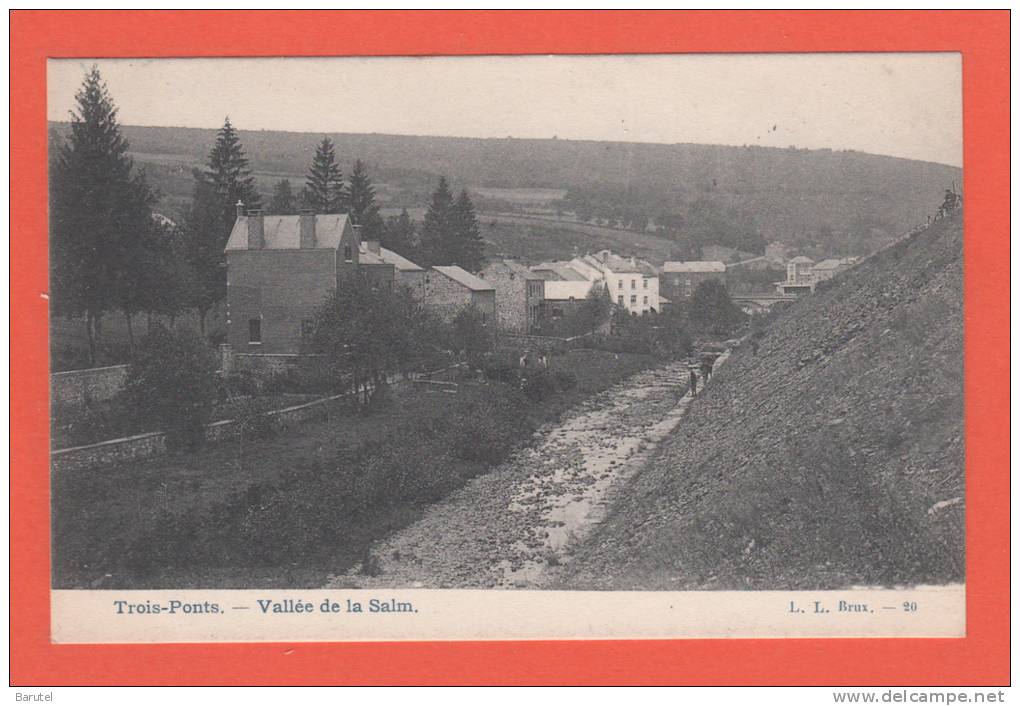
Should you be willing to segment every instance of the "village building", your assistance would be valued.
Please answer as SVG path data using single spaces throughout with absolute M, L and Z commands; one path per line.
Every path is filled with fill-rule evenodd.
M 310 334 L 314 312 L 345 277 L 355 277 L 360 270 L 368 275 L 375 286 L 385 286 L 393 280 L 393 266 L 373 265 L 368 272 L 360 268 L 361 253 L 358 227 L 353 225 L 346 214 L 265 215 L 256 209 L 245 214 L 242 204 L 238 204 L 238 214 L 225 248 L 227 264 L 227 303 L 228 343 L 236 353 L 295 354 L 301 351 L 303 340 Z
M 777 283 L 777 289 L 780 293 L 799 295 L 813 292 L 816 281 L 813 271 L 814 261 L 804 256 L 799 256 L 794 258 L 787 263 L 787 276 L 785 281 Z
M 673 302 L 685 301 L 691 298 L 698 285 L 703 281 L 714 280 L 718 281 L 725 286 L 727 281 L 727 266 L 721 261 L 668 261 L 663 264 L 661 280 L 661 291 Z
M 601 278 L 593 280 L 582 274 L 568 262 L 546 262 L 529 269 L 543 279 L 545 311 L 545 319 L 554 321 L 570 316 L 587 297 L 596 281 L 603 282 Z
M 425 269 L 395 252 L 382 247 L 379 241 L 370 240 L 361 242 L 359 251 L 361 262 L 369 262 L 376 266 L 387 266 L 392 268 L 392 281 L 394 285 L 405 287 L 417 301 L 423 301 L 425 296 Z
M 657 270 L 647 262 L 633 257 L 625 258 L 614 254 L 607 249 L 595 254 L 589 254 L 571 261 L 570 266 L 586 276 L 586 271 L 596 273 L 604 281 L 613 303 L 633 314 L 658 313 L 661 309 L 659 298 L 659 278 Z
M 499 331 L 521 334 L 533 333 L 541 324 L 545 307 L 545 290 L 543 278 L 522 265 L 512 260 L 499 260 L 491 262 L 482 270 L 481 277 L 495 288 L 495 294 L 497 325 Z
M 830 258 L 822 261 L 814 265 L 811 269 L 812 274 L 816 283 L 819 282 L 829 280 L 839 273 L 846 270 L 851 266 L 848 261 L 841 259 L 836 259 Z
M 469 306 L 475 306 L 482 315 L 483 324 L 496 326 L 496 296 L 494 287 L 489 283 L 458 266 L 434 266 L 425 273 L 425 295 L 428 307 L 433 310 L 444 320 L 452 321 L 460 311 Z

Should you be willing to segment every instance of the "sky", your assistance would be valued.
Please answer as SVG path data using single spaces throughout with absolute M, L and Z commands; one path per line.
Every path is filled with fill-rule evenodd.
M 95 62 L 108 85 L 123 124 L 218 128 L 227 114 L 237 129 L 493 137 L 544 138 L 847 149 L 962 166 L 962 67 L 957 53 L 873 54 L 825 54 L 659 55 L 157 59 L 53 59 L 48 66 L 48 119 L 66 121 L 85 71 Z

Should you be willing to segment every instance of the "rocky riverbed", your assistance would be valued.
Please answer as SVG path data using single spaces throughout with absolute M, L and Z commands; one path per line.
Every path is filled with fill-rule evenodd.
M 327 587 L 540 588 L 552 569 L 569 563 L 573 547 L 599 522 L 615 491 L 648 460 L 651 451 L 678 425 L 691 399 L 687 392 L 687 366 L 680 361 L 640 373 L 578 405 L 555 424 L 539 429 L 533 444 L 517 452 L 509 460 L 428 509 L 420 521 L 375 544 L 365 562 L 345 574 L 331 577 Z

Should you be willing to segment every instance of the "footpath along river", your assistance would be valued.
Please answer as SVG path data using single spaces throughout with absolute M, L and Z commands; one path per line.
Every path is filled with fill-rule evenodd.
M 376 576 L 364 575 L 359 564 L 343 575 L 331 576 L 326 588 L 356 587 L 491 588 L 541 588 L 547 568 L 569 563 L 572 548 L 602 519 L 614 493 L 648 460 L 656 445 L 672 432 L 685 413 L 692 398 L 686 392 L 688 373 L 686 363 L 676 362 L 635 375 L 577 405 L 558 422 L 539 429 L 534 445 L 519 451 L 499 467 L 468 482 L 464 487 L 427 509 L 421 520 L 372 545 Z M 716 360 L 716 369 L 725 361 L 728 353 Z

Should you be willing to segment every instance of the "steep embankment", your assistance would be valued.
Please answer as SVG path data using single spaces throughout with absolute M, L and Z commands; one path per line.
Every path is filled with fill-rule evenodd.
M 962 218 L 958 215 L 870 258 L 812 297 L 800 301 L 766 328 L 757 357 L 745 344 L 695 403 L 674 437 L 630 484 L 600 529 L 578 548 L 573 563 L 563 568 L 560 583 L 569 588 L 653 588 L 662 589 L 815 588 L 957 582 L 964 577 Z

